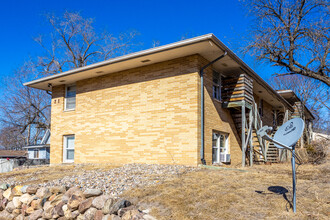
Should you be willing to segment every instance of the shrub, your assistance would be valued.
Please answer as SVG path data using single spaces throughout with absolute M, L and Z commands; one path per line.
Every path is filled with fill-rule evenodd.
M 314 141 L 312 144 L 308 145 L 306 149 L 308 154 L 308 159 L 310 163 L 316 164 L 320 164 L 326 161 L 326 160 L 328 153 L 328 149 L 330 145 L 330 140 L 317 140 L 319 141 Z

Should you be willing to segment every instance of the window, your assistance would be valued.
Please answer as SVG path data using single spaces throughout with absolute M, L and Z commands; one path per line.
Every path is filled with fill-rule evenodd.
M 215 71 L 213 71 L 213 98 L 220 101 L 221 99 L 221 77 L 219 73 Z
M 66 86 L 65 97 L 65 110 L 74 110 L 76 105 L 76 85 L 68 85 L 70 86 Z
M 73 163 L 74 161 L 74 148 L 75 136 L 73 135 L 66 135 L 68 136 L 64 136 L 63 157 L 63 162 L 68 163 Z
M 228 155 L 229 150 L 228 147 L 228 134 L 226 134 L 219 132 L 214 131 L 212 137 L 212 162 L 215 163 L 226 162 L 230 162 L 227 155 Z
M 38 159 L 39 157 L 39 150 L 38 149 L 34 149 L 33 155 L 34 153 L 34 159 Z

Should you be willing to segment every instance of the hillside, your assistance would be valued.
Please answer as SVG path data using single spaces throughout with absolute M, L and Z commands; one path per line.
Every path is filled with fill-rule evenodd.
M 43 167 L 16 171 L 0 175 L 0 182 L 4 183 L 49 186 L 57 185 L 78 186 L 84 188 L 99 188 L 115 197 L 127 198 L 143 210 L 150 210 L 151 215 L 155 216 L 159 219 L 326 219 L 330 214 L 330 196 L 329 171 L 329 159 L 325 164 L 317 165 L 304 164 L 297 168 L 297 214 L 293 213 L 290 207 L 292 183 L 290 164 L 257 165 L 243 169 L 227 169 L 193 168 L 181 166 L 159 165 L 148 165 L 134 164 L 122 166 L 106 165 L 79 165 Z

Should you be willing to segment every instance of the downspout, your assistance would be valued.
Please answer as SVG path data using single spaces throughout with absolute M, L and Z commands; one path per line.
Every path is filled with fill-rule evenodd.
M 204 164 L 205 166 L 206 162 L 204 156 L 204 78 L 203 80 L 204 71 L 206 68 L 218 61 L 227 55 L 227 54 L 226 50 L 223 55 L 220 56 L 214 60 L 202 67 L 200 70 L 201 88 L 200 86 L 201 98 L 201 103 L 200 101 L 201 107 L 201 129 L 200 127 L 201 133 L 201 144 L 200 155 L 202 164 Z

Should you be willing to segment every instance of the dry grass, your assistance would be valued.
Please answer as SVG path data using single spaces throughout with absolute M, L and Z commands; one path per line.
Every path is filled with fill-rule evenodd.
M 189 173 L 169 179 L 156 186 L 149 187 L 126 191 L 124 195 L 139 204 L 141 208 L 148 208 L 152 210 L 150 213 L 160 219 L 276 219 L 329 219 L 330 211 L 330 195 L 329 178 L 330 164 L 328 160 L 328 163 L 320 165 L 301 165 L 297 171 L 297 212 L 295 215 L 290 208 L 290 202 L 292 198 L 292 183 L 291 168 L 290 164 L 260 165 L 244 169 L 249 172 L 243 172 L 232 170 L 218 170 L 204 169 L 200 171 Z
M 52 180 L 59 179 L 68 176 L 77 175 L 87 171 L 94 170 L 100 170 L 104 171 L 118 167 L 118 165 L 108 164 L 84 164 L 82 165 L 62 165 L 42 166 L 33 168 L 29 168 L 10 172 L 4 173 L 0 173 L 0 182 L 4 179 L 13 179 L 16 181 L 22 182 L 22 184 L 34 184 L 48 182 Z

